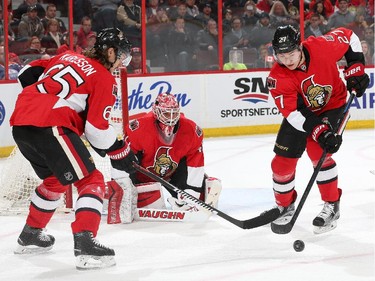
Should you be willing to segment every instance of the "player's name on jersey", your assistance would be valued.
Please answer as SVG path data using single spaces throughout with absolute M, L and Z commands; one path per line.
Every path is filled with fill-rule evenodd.
M 84 58 L 85 57 L 66 54 L 66 55 L 61 56 L 59 60 L 68 61 L 73 63 L 77 65 L 83 72 L 86 76 L 90 76 L 92 74 L 97 72 L 97 70 Z

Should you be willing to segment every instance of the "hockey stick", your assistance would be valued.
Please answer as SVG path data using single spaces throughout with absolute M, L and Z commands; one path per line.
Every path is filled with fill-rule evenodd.
M 136 170 L 154 180 L 159 182 L 166 188 L 182 195 L 186 198 L 199 206 L 204 208 L 209 211 L 219 216 L 237 226 L 243 229 L 250 229 L 265 225 L 275 220 L 280 214 L 279 209 L 275 208 L 268 210 L 264 212 L 258 216 L 247 220 L 239 220 L 232 217 L 213 207 L 198 199 L 186 192 L 176 187 L 165 180 L 152 173 L 146 169 L 137 164 L 138 163 L 133 162 L 133 165 Z
M 318 163 L 314 169 L 314 171 L 301 198 L 299 203 L 291 219 L 287 224 L 283 225 L 278 225 L 277 230 L 273 229 L 274 232 L 278 234 L 285 234 L 289 233 L 292 229 L 300 213 L 303 206 L 312 187 L 322 166 L 327 154 L 327 150 L 324 150 L 322 155 Z M 350 118 L 349 111 L 350 106 L 355 96 L 355 92 L 351 92 L 348 100 L 346 104 L 341 118 L 337 122 L 335 130 L 338 135 L 342 135 L 342 134 L 349 119 Z

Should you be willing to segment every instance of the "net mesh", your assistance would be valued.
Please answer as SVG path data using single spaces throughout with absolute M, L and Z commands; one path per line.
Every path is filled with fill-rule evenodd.
M 11 154 L 5 159 L 0 160 L 2 163 L 0 171 L 0 215 L 22 214 L 27 213 L 31 195 L 34 190 L 42 181 L 38 178 L 31 165 L 23 156 L 17 147 L 15 147 Z M 123 138 L 123 116 L 122 99 L 124 87 L 126 87 L 126 83 L 122 84 L 121 81 L 125 79 L 126 71 L 125 69 L 120 69 L 113 73 L 114 76 L 118 85 L 118 94 L 110 118 L 110 122 L 118 134 L 118 138 Z M 96 167 L 103 173 L 105 181 L 109 181 L 111 179 L 110 172 L 111 168 L 108 156 L 101 157 L 85 142 L 94 160 Z M 60 210 L 66 211 L 66 204 L 67 200 L 66 196 L 62 199 Z

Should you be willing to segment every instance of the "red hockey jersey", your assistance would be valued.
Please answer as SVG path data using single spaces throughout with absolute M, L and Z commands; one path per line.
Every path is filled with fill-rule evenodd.
M 10 119 L 11 126 L 29 125 L 40 127 L 45 127 L 60 126 L 68 128 L 80 135 L 84 132 L 89 142 L 94 146 L 101 149 L 107 149 L 116 141 L 116 134 L 114 128 L 109 125 L 109 117 L 117 92 L 117 86 L 114 78 L 108 70 L 97 61 L 76 53 L 69 51 L 48 60 L 37 60 L 32 62 L 24 68 L 33 67 L 41 67 L 45 69 L 37 82 L 29 86 L 25 87 L 18 97 L 14 111 Z
M 350 30 L 344 28 L 340 28 L 330 32 L 323 36 L 319 37 L 310 37 L 302 43 L 306 56 L 306 62 L 296 70 L 291 70 L 281 65 L 276 63 L 273 67 L 267 79 L 267 85 L 273 98 L 280 112 L 288 121 L 292 125 L 300 131 L 304 131 L 302 127 L 304 120 L 303 116 L 297 110 L 297 99 L 299 94 L 302 97 L 304 102 L 309 109 L 318 115 L 325 111 L 341 107 L 345 104 L 347 96 L 347 90 L 344 83 L 341 79 L 337 63 L 344 55 L 348 50 L 350 45 L 354 52 L 361 52 L 360 42 L 357 36 Z
M 181 114 L 179 122 L 179 127 L 177 131 L 173 142 L 169 145 L 164 143 L 159 135 L 156 122 L 152 112 L 148 112 L 144 117 L 131 121 L 126 131 L 132 149 L 135 153 L 142 152 L 143 154 L 140 165 L 162 178 L 168 180 L 178 167 L 180 161 L 185 157 L 188 171 L 187 184 L 194 187 L 201 187 L 204 176 L 204 155 L 202 147 L 203 137 L 203 130 L 192 121 Z M 149 183 L 150 179 L 141 174 L 137 174 L 138 181 Z

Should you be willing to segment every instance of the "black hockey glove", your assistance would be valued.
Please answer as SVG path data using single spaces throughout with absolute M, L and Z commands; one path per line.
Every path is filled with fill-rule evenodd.
M 361 97 L 364 93 L 368 86 L 370 81 L 368 76 L 364 71 L 364 65 L 361 63 L 358 62 L 351 64 L 347 67 L 345 67 L 344 72 L 344 76 L 347 82 L 347 90 L 351 93 L 354 89 L 356 93 L 356 97 Z
M 332 154 L 338 151 L 340 147 L 342 142 L 342 138 L 341 135 L 338 135 L 332 131 L 330 124 L 328 124 L 322 123 L 314 128 L 312 132 L 312 138 L 317 142 L 318 142 L 321 147 L 329 153 Z
M 130 145 L 128 142 L 124 142 L 124 145 L 120 148 L 113 151 L 107 152 L 108 157 L 109 156 L 111 163 L 112 167 L 118 170 L 124 171 L 128 173 L 128 174 L 132 174 L 136 172 L 135 168 L 133 166 L 133 162 L 139 163 L 138 162 L 138 160 L 136 156 L 132 150 L 131 151 Z

